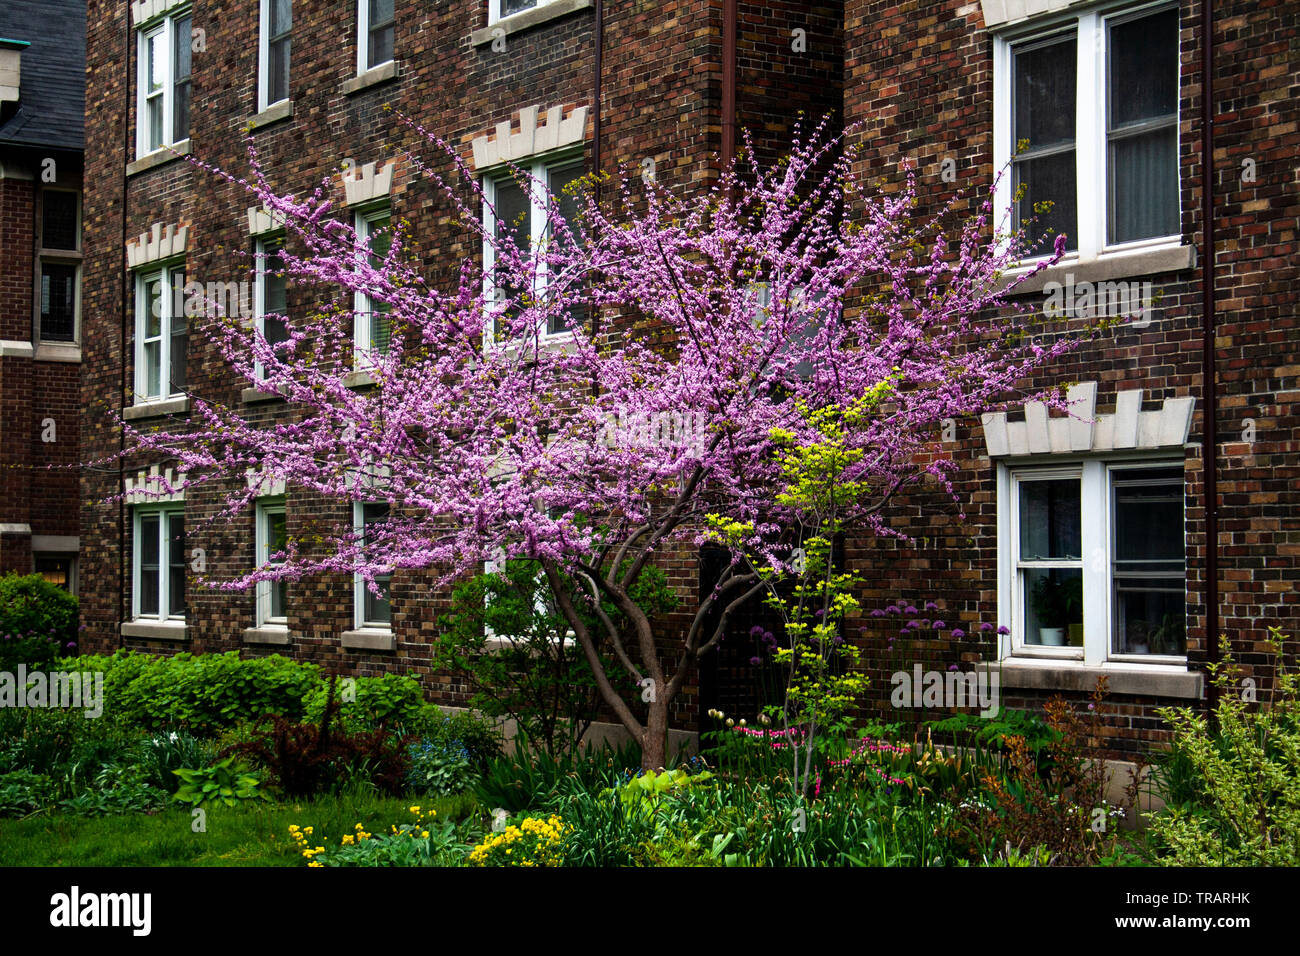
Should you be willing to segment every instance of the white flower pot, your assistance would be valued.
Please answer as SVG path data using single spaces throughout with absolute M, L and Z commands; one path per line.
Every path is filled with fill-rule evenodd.
M 1055 646 L 1063 646 L 1065 642 L 1065 628 L 1039 628 L 1040 643 L 1044 645 Z

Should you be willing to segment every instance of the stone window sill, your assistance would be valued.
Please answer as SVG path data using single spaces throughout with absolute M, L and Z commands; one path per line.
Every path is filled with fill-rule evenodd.
M 399 74 L 397 61 L 393 60 L 367 70 L 361 74 L 343 81 L 341 85 L 341 92 L 346 95 L 352 95 L 379 84 L 394 80 Z
M 247 118 L 245 124 L 250 131 L 265 127 L 293 116 L 294 108 L 292 100 L 284 100 L 270 106 L 258 113 Z
M 1042 292 L 1049 282 L 1064 283 L 1068 274 L 1074 283 L 1108 281 L 1182 271 L 1194 268 L 1196 259 L 1195 247 L 1190 245 L 1160 246 L 1114 252 L 1085 260 L 1062 261 L 1040 272 L 1016 286 L 1012 294 L 1016 296 Z M 1013 279 L 1031 270 L 1029 266 L 1007 272 L 1008 277 Z
M 357 630 L 344 631 L 341 636 L 342 647 L 346 649 L 380 651 L 390 651 L 395 649 L 395 638 L 392 631 L 373 628 L 366 628 Z
M 136 420 L 157 417 L 172 414 L 183 414 L 189 412 L 189 397 L 182 397 L 141 403 L 123 409 L 122 415 L 125 420 Z
M 1097 677 L 1106 676 L 1109 694 L 1199 700 L 1204 696 L 1204 674 L 1198 671 L 1180 670 L 1175 667 L 1159 668 L 1151 666 L 1115 666 L 1101 667 L 1055 661 L 1048 663 L 1024 660 L 1007 659 L 1001 662 L 1000 679 L 1002 687 L 1037 690 L 1090 692 L 1096 689 Z M 992 670 L 999 668 L 996 663 L 987 665 Z
M 182 641 L 187 639 L 187 625 L 183 622 L 164 622 L 135 620 L 120 623 L 120 636 L 161 640 Z
M 127 164 L 125 174 L 129 176 L 172 162 L 190 154 L 191 146 L 191 140 L 187 139 L 168 147 L 164 147 Z
M 589 9 L 594 6 L 593 0 L 556 0 L 545 5 L 517 13 L 490 24 L 485 28 L 473 31 L 470 38 L 471 45 L 478 46 L 490 44 L 498 36 L 506 36 L 526 30 L 581 10 Z
M 287 645 L 291 643 L 290 632 L 286 626 L 264 625 L 260 627 L 248 628 L 243 631 L 243 644 Z
M 277 392 L 271 391 L 265 391 L 256 387 L 249 387 L 242 390 L 240 394 L 240 398 L 243 403 L 253 403 L 283 400 L 283 396 Z
M 347 373 L 344 379 L 344 386 L 348 388 L 356 388 L 376 385 L 376 380 L 371 371 L 366 369 L 360 369 Z
M 36 347 L 33 357 L 35 361 L 74 363 L 80 363 L 82 359 L 80 345 L 68 343 L 39 343 Z

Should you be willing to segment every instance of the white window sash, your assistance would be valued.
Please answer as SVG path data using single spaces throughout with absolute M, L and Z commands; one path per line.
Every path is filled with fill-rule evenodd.
M 283 500 L 271 500 L 264 503 L 260 501 L 256 507 L 255 535 L 256 561 L 258 567 L 269 565 L 270 545 L 270 517 L 274 515 L 285 515 L 285 505 Z M 267 581 L 259 581 L 256 586 L 256 618 L 258 626 L 287 626 L 287 616 L 276 617 L 272 613 L 272 591 L 277 582 Z
M 136 115 L 137 143 L 137 159 L 176 145 L 178 141 L 174 139 L 175 80 L 173 60 L 177 40 L 176 21 L 192 14 L 191 8 L 185 7 L 168 12 L 163 18 L 137 28 Z M 149 65 L 149 38 L 162 34 L 160 71 L 163 78 L 162 88 L 155 96 L 162 99 L 162 119 L 161 142 L 156 148 L 149 145 L 148 101 L 153 98 L 148 95 Z
M 369 592 L 364 578 L 359 573 L 355 573 L 353 585 L 354 625 L 357 630 L 392 632 L 392 622 L 367 622 L 365 618 L 365 601 Z M 364 505 L 373 502 L 353 501 L 353 526 L 355 532 L 364 533 Z M 391 576 L 388 597 L 391 614 L 392 601 Z
M 255 247 L 254 315 L 256 331 L 265 338 L 265 320 L 267 316 L 266 295 L 266 261 L 264 257 L 269 244 L 280 243 L 282 248 L 283 234 L 269 234 L 256 239 Z M 255 377 L 259 382 L 266 379 L 266 369 L 260 361 L 255 361 Z
M 183 309 L 183 303 L 177 303 L 172 274 L 185 268 L 181 261 L 158 268 L 138 271 L 136 282 L 135 382 L 136 402 L 161 401 L 184 392 L 171 392 L 172 368 L 171 344 L 173 311 L 179 304 Z M 147 283 L 156 278 L 160 285 L 160 313 L 159 336 L 146 338 L 147 316 L 150 306 L 146 293 Z M 148 394 L 148 370 L 145 358 L 145 344 L 159 341 L 159 394 L 153 395 Z
M 547 238 L 550 171 L 572 164 L 581 159 L 581 154 L 570 150 L 558 154 L 534 159 L 527 165 L 519 164 L 520 171 L 529 176 L 529 196 L 530 200 L 529 229 L 532 254 L 538 255 L 543 251 Z M 487 235 L 495 238 L 497 223 L 495 213 L 497 184 L 512 177 L 508 170 L 494 174 L 486 174 L 483 179 L 484 205 L 484 229 Z M 485 240 L 483 251 L 485 296 L 489 302 L 496 302 L 495 272 L 495 250 L 492 242 Z M 559 344 L 573 339 L 573 330 L 551 333 L 544 318 L 538 322 L 537 333 L 542 344 Z M 534 273 L 534 284 L 530 292 L 533 298 L 539 301 L 545 296 L 547 287 L 547 264 L 540 260 Z M 490 348 L 495 342 L 495 321 L 487 321 L 484 333 L 484 349 Z M 501 302 L 495 314 L 503 313 L 506 307 Z
M 357 289 L 354 294 L 354 370 L 362 370 L 374 367 L 376 363 L 371 349 L 372 329 L 371 313 L 375 311 L 374 300 L 367 294 Z M 391 238 L 392 224 L 391 206 L 384 205 L 355 212 L 354 227 L 358 241 L 370 241 L 375 223 L 385 218 L 390 220 L 389 229 Z M 369 265 L 368 255 L 363 261 Z
M 1077 236 L 1072 238 L 1076 249 L 1063 256 L 1062 263 L 1093 260 L 1113 255 L 1180 244 L 1182 235 L 1155 236 L 1124 243 L 1107 243 L 1110 207 L 1108 174 L 1107 103 L 1108 25 L 1169 8 L 1168 0 L 1157 0 L 1111 12 L 1094 9 L 1078 14 L 1036 20 L 1032 28 L 1003 32 L 994 39 L 994 172 L 1006 171 L 995 190 L 994 205 L 1004 250 L 1018 224 L 1015 215 L 1010 166 L 1013 151 L 1012 126 L 1013 52 L 1019 46 L 1063 32 L 1063 27 L 1074 26 L 1076 41 L 1076 128 L 1075 132 Z M 1027 267 L 1048 257 L 1026 257 L 1021 264 Z
M 1125 470 L 1181 466 L 1181 460 L 1165 458 L 1136 457 L 1121 461 L 1086 460 L 1042 466 L 998 464 L 996 479 L 998 548 L 997 555 L 997 602 L 999 623 L 1009 626 L 1011 634 L 999 636 L 998 658 L 1080 664 L 1093 667 L 1187 667 L 1186 655 L 1120 655 L 1111 652 L 1113 633 L 1113 566 L 1115 523 L 1113 480 Z M 1075 477 L 1080 481 L 1081 509 L 1081 562 L 1055 561 L 1031 562 L 1034 567 L 1082 567 L 1083 589 L 1083 648 L 1034 645 L 1025 642 L 1025 612 L 1019 555 L 1019 486 L 1028 480 Z M 1186 538 L 1186 517 L 1184 513 L 1184 542 Z
M 132 616 L 134 620 L 184 621 L 184 614 L 172 614 L 170 606 L 170 573 L 169 530 L 170 518 L 177 514 L 184 514 L 184 506 L 158 507 L 146 507 L 136 506 L 133 510 L 132 602 Z M 158 517 L 159 552 L 158 567 L 158 615 L 141 616 L 142 577 L 143 573 L 142 548 L 143 537 L 142 526 L 144 519 L 150 517 Z

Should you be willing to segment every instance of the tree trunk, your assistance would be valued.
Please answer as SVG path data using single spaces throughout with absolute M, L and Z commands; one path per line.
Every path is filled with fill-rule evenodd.
M 646 728 L 641 741 L 642 751 L 642 770 L 647 772 L 663 770 L 667 761 L 668 702 L 661 689 L 655 700 L 649 702 L 648 717 Z

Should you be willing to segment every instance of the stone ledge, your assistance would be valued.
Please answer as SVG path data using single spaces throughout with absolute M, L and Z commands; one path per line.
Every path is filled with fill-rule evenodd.
M 243 631 L 243 644 L 288 645 L 291 643 L 290 633 L 287 627 L 263 626 L 261 627 L 248 628 Z
M 187 626 L 183 623 L 170 623 L 135 621 L 127 621 L 120 624 L 120 636 L 163 640 L 182 641 L 187 639 Z
M 1006 688 L 1086 692 L 1095 690 L 1098 677 L 1106 676 L 1109 694 L 1200 700 L 1204 694 L 1204 674 L 1197 671 L 1176 670 L 1172 666 L 1166 670 L 1110 668 L 1056 663 L 1042 664 L 1013 660 L 1003 660 L 1000 670 L 1001 685 Z M 989 663 L 989 669 L 997 669 L 996 663 Z
M 65 343 L 41 343 L 36 346 L 33 357 L 35 361 L 78 364 L 83 360 L 80 345 Z
M 191 141 L 187 139 L 169 147 L 165 147 L 127 164 L 124 175 L 130 176 L 161 166 L 189 155 Z
M 1084 261 L 1061 262 L 1040 272 L 1017 286 L 1010 295 L 1017 296 L 1042 292 L 1045 285 L 1050 282 L 1063 283 L 1068 273 L 1074 283 L 1107 281 L 1181 271 L 1193 268 L 1196 260 L 1195 246 L 1180 245 L 1146 249 L 1107 255 Z M 1018 270 L 1016 274 L 1024 274 Z
M 283 400 L 283 396 L 276 392 L 267 392 L 255 387 L 249 387 L 241 390 L 240 395 L 241 402 L 246 403 L 253 403 Z
M 29 342 L 14 340 L 0 340 L 0 357 L 33 358 L 35 351 L 34 346 Z
M 340 87 L 341 92 L 346 95 L 351 95 L 379 84 L 395 79 L 399 75 L 397 61 L 393 60 L 370 69 L 363 73 L 343 81 Z
M 395 637 L 391 631 L 383 631 L 375 629 L 344 631 L 341 636 L 341 643 L 343 648 L 357 650 L 367 650 L 390 651 L 395 649 Z
M 123 409 L 122 416 L 125 420 L 136 420 L 162 416 L 170 414 L 187 413 L 189 409 L 189 397 L 181 397 L 164 400 L 142 403 Z
M 343 382 L 344 386 L 348 388 L 356 388 L 376 385 L 377 383 L 371 371 L 364 369 L 349 372 L 345 376 Z
M 551 3 L 512 15 L 471 33 L 470 42 L 473 47 L 489 44 L 496 38 L 495 31 L 503 31 L 505 37 L 581 10 L 593 8 L 594 4 L 593 0 L 556 0 Z
M 32 532 L 30 524 L 26 523 L 0 523 L 0 535 L 9 534 L 26 535 L 30 536 Z
M 267 126 L 293 116 L 294 109 L 293 100 L 285 100 L 269 106 L 264 110 L 247 118 L 245 122 L 246 127 L 253 130 Z

